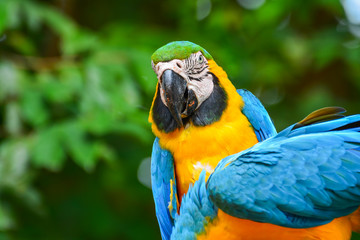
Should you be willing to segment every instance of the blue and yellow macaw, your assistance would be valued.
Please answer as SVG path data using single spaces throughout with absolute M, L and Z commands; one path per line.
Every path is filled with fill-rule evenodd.
M 158 82 L 149 117 L 156 138 L 153 147 L 151 168 L 152 184 L 156 213 L 160 228 L 162 239 L 198 239 L 285 240 L 329 239 L 346 240 L 350 239 L 352 231 L 360 229 L 360 214 L 357 210 L 360 204 L 360 115 L 343 117 L 344 109 L 336 107 L 324 108 L 313 113 L 300 122 L 289 127 L 278 134 L 267 112 L 258 99 L 247 90 L 236 90 L 221 67 L 217 65 L 210 54 L 203 48 L 193 43 L 184 41 L 170 43 L 158 49 L 152 56 L 152 66 L 158 78 Z

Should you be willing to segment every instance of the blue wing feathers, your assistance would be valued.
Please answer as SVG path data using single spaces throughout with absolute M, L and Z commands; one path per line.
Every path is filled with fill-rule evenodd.
M 154 142 L 151 160 L 151 172 L 152 188 L 154 200 L 155 204 L 156 214 L 160 228 L 162 239 L 166 240 L 170 239 L 170 237 L 174 223 L 173 219 L 176 213 L 176 198 L 172 198 L 173 210 L 170 214 L 168 207 L 170 201 L 170 195 L 171 191 L 170 180 L 173 180 L 173 185 L 174 197 L 176 193 L 176 183 L 174 175 L 174 171 L 173 158 L 170 152 L 162 149 L 159 144 L 159 140 L 157 137 Z
M 210 177 L 207 184 L 210 197 L 217 207 L 234 216 L 262 222 L 267 222 L 283 226 L 298 228 L 311 227 L 327 223 L 334 218 L 349 214 L 360 205 L 360 138 L 359 127 L 360 115 L 354 115 L 333 120 L 294 128 L 294 124 L 275 136 L 257 144 L 251 148 L 223 159 Z
M 264 140 L 276 134 L 276 130 L 272 121 L 266 110 L 259 100 L 249 91 L 244 89 L 238 89 L 237 92 L 242 98 L 244 102 L 244 106 L 242 109 L 243 114 L 246 116 L 254 129 L 256 135 L 259 142 Z

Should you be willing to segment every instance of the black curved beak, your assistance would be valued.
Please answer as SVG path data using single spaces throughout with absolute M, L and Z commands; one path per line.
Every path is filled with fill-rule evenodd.
M 183 106 L 184 101 L 183 97 L 186 90 L 186 80 L 183 78 L 178 74 L 173 71 L 168 69 L 164 71 L 161 77 L 161 87 L 164 91 L 165 95 L 165 100 L 168 108 L 170 112 L 179 126 L 183 126 L 183 123 L 181 118 L 181 114 Z
M 192 90 L 189 91 L 187 87 L 187 83 L 185 79 L 175 72 L 169 69 L 164 71 L 161 77 L 161 87 L 164 91 L 165 95 L 165 100 L 168 108 L 173 117 L 180 127 L 184 126 L 183 125 L 182 117 L 184 118 L 188 116 L 193 113 L 197 106 L 198 101 L 197 100 L 195 94 Z

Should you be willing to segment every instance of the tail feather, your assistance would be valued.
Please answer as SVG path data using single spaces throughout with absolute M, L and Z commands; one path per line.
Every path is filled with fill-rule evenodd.
M 296 124 L 291 126 L 287 129 L 282 132 L 285 132 L 278 135 L 286 135 L 289 137 L 298 135 L 316 133 L 332 131 L 342 131 L 347 130 L 355 132 L 360 132 L 360 115 L 345 116 L 341 114 L 344 113 L 345 109 L 338 107 L 328 107 L 315 111 L 307 116 L 306 118 Z
M 315 111 L 311 113 L 306 117 L 295 125 L 293 128 L 293 130 L 301 127 L 311 125 L 317 123 L 343 118 L 345 116 L 341 114 L 346 112 L 345 108 L 339 107 L 326 107 Z

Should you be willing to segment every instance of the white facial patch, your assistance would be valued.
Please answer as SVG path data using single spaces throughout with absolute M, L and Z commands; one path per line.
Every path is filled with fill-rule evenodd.
M 159 83 L 161 83 L 161 76 L 165 70 L 172 70 L 183 78 L 184 78 L 187 83 L 188 90 L 193 90 L 198 101 L 198 105 L 196 109 L 210 96 L 214 89 L 213 76 L 209 73 L 208 68 L 208 63 L 206 59 L 200 51 L 199 52 L 191 54 L 189 58 L 182 60 L 176 59 L 166 62 L 160 62 L 156 64 L 156 65 L 152 63 L 153 69 L 157 75 Z M 160 94 L 162 102 L 167 106 L 165 99 L 165 95 L 164 91 L 160 86 Z
M 195 94 L 198 101 L 198 104 L 197 109 L 201 104 L 203 102 L 209 97 L 213 90 L 214 86 L 213 81 L 213 76 L 210 74 L 208 74 L 204 77 L 203 77 L 201 81 L 191 80 L 193 81 L 188 81 L 188 88 L 189 90 L 193 90 Z

